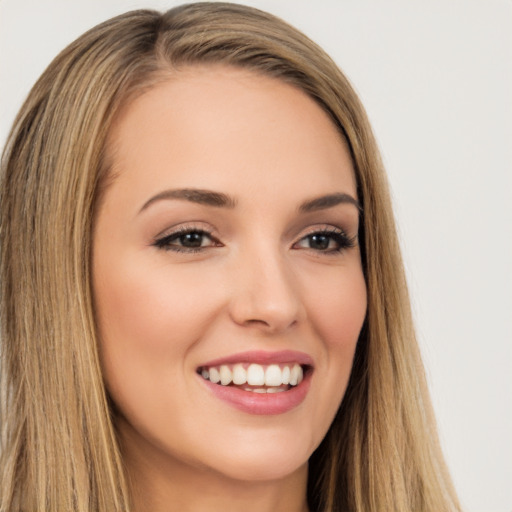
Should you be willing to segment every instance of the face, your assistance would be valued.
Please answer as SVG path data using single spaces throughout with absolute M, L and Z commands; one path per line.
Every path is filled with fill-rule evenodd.
M 304 93 L 280 81 L 246 71 L 221 68 L 191 68 L 148 91 L 124 107 L 110 135 L 109 146 L 115 178 L 107 190 L 96 219 L 93 254 L 93 283 L 105 383 L 118 412 L 118 426 L 124 449 L 178 468 L 216 473 L 246 480 L 278 479 L 307 466 L 307 460 L 327 432 L 344 394 L 366 308 L 366 292 L 357 237 L 359 217 L 354 172 L 347 147 L 325 112 Z

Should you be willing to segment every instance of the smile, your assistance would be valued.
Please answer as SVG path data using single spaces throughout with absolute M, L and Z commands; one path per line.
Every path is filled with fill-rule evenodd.
M 314 361 L 307 353 L 286 350 L 277 352 L 253 351 L 235 354 L 204 363 L 196 369 L 197 376 L 208 392 L 221 401 L 234 408 L 253 415 L 276 415 L 288 412 L 299 406 L 305 399 L 309 391 L 314 371 Z
M 252 363 L 238 363 L 236 364 L 202 367 L 198 369 L 198 373 L 206 380 L 214 384 L 225 386 L 237 387 L 243 390 L 258 393 L 275 393 L 287 391 L 302 382 L 304 377 L 304 368 L 298 363 L 272 364 L 267 365 Z

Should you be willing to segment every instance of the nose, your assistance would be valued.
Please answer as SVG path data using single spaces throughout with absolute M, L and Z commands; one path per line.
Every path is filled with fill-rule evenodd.
M 303 314 L 303 306 L 300 298 L 298 282 L 283 257 L 268 250 L 247 256 L 241 257 L 236 265 L 237 269 L 232 275 L 232 281 L 233 291 L 229 307 L 232 320 L 240 326 L 257 328 L 268 334 L 283 332 L 299 322 Z

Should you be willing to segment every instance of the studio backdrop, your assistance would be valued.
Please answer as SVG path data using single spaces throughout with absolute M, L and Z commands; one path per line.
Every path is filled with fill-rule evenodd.
M 389 175 L 419 337 L 437 417 L 443 448 L 462 502 L 467 512 L 512 512 L 512 70 L 512 2 L 508 0 L 319 0 L 246 0 L 248 4 L 270 11 L 292 23 L 324 47 L 348 76 L 368 111 Z M 2 147 L 15 114 L 33 83 L 55 55 L 82 32 L 110 16 L 136 8 L 168 9 L 182 2 L 170 0 L 0 0 L 0 139 Z

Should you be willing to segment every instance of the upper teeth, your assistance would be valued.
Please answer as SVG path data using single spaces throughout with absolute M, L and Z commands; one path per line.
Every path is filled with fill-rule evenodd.
M 281 365 L 275 364 L 267 365 L 238 363 L 234 365 L 223 365 L 202 368 L 201 373 L 202 377 L 214 383 L 226 386 L 232 383 L 236 385 L 241 385 L 246 384 L 253 386 L 268 386 L 275 387 L 285 385 L 290 385 L 294 386 L 300 383 L 303 379 L 303 369 L 298 363 Z

